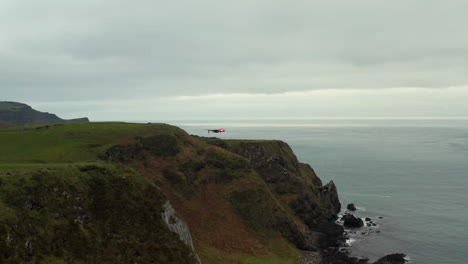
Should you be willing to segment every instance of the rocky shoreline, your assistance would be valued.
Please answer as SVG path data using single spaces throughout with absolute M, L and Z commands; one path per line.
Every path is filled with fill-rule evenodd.
M 320 252 L 302 251 L 303 255 L 301 260 L 296 264 L 370 264 L 367 259 L 360 259 L 351 257 L 347 254 L 343 252 L 337 251 L 321 253 Z M 403 264 L 407 262 L 405 259 L 406 255 L 397 253 L 387 255 L 372 263 L 373 264 Z
M 338 238 L 335 244 L 339 246 L 321 249 L 317 251 L 302 251 L 302 259 L 296 264 L 403 264 L 407 262 L 405 254 L 399 253 L 390 254 L 383 257 L 374 262 L 369 262 L 369 259 L 352 257 L 349 253 L 349 246 L 345 241 L 350 238 L 349 234 L 355 234 L 359 232 L 364 235 L 368 235 L 371 231 L 370 230 L 364 231 L 361 230 L 362 227 L 372 228 L 378 225 L 371 218 L 367 217 L 363 220 L 360 218 L 353 215 L 352 212 L 357 210 L 354 204 L 347 204 L 347 211 L 340 216 L 336 222 L 341 226 L 349 229 L 347 230 L 343 229 L 343 233 L 342 236 Z M 379 229 L 374 233 L 380 233 Z

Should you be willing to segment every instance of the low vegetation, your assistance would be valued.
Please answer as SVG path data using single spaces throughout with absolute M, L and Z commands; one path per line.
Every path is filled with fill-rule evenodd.
M 99 160 L 98 156 L 110 147 L 138 137 L 142 137 L 162 135 L 167 135 L 186 134 L 181 130 L 173 126 L 165 125 L 135 124 L 123 123 L 71 123 L 69 124 L 58 124 L 52 125 L 24 127 L 0 130 L 0 144 L 2 147 L 0 151 L 0 164 L 18 164 L 25 163 L 29 164 L 60 163 L 91 162 Z
M 0 263 L 161 263 L 195 263 L 187 246 L 179 240 L 178 236 L 165 228 L 161 220 L 162 205 L 165 199 L 155 185 L 128 167 L 106 165 L 104 166 L 88 165 L 54 169 L 43 169 L 36 171 L 4 173 L 0 177 L 0 253 Z

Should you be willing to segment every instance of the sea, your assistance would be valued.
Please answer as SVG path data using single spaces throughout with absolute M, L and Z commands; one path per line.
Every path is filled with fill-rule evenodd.
M 309 163 L 324 182 L 332 180 L 336 183 L 341 203 L 345 210 L 348 203 L 354 203 L 357 208 L 356 215 L 362 218 L 369 217 L 377 225 L 356 230 L 350 230 L 350 236 L 348 240 L 350 254 L 354 256 L 367 257 L 372 261 L 389 253 L 405 253 L 412 264 L 468 264 L 468 120 L 366 120 L 340 120 L 336 119 L 296 120 L 283 120 L 174 121 L 168 122 L 182 128 L 191 134 L 202 136 L 214 136 L 226 139 L 276 139 L 285 141 L 290 145 L 301 162 Z M 220 134 L 207 134 L 206 129 L 217 129 L 224 128 L 227 132 Z

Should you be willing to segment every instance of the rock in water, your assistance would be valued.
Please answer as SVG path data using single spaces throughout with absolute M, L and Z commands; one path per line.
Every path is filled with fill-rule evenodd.
M 351 211 L 356 211 L 356 207 L 355 207 L 354 203 L 351 203 L 347 205 L 347 209 Z
M 355 228 L 362 227 L 364 224 L 362 220 L 363 219 L 358 218 L 351 214 L 346 214 L 340 219 L 344 221 L 344 226 L 347 227 Z
M 374 264 L 403 264 L 407 262 L 405 258 L 406 256 L 405 254 L 397 253 L 394 254 L 386 255 L 375 262 Z

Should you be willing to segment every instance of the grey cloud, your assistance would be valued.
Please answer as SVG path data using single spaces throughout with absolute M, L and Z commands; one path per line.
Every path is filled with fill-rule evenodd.
M 100 98 L 134 98 L 150 96 L 191 95 L 218 93 L 277 93 L 335 88 L 364 88 L 368 89 L 402 87 L 443 88 L 467 84 L 468 52 L 468 18 L 465 13 L 468 8 L 468 2 L 463 0 L 438 0 L 386 1 L 382 0 L 274 1 L 259 0 L 224 2 L 212 0 L 192 1 L 62 1 L 25 1 L 9 0 L 0 2 L 0 85 L 3 98 L 36 101 Z

